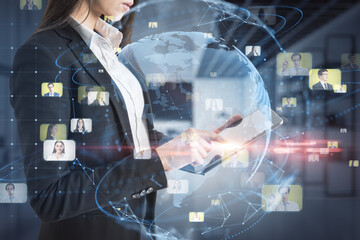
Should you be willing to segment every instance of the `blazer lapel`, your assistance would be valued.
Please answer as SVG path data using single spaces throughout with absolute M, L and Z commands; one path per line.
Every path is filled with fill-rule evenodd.
M 148 133 L 149 131 L 149 137 L 152 143 L 152 145 L 158 145 L 158 141 L 156 138 L 154 130 L 154 124 L 152 111 L 151 107 L 151 103 L 146 82 L 145 77 L 138 64 L 135 57 L 132 53 L 129 55 L 131 59 L 128 59 L 120 55 L 120 59 L 121 61 L 130 71 L 136 78 L 139 82 L 143 91 L 144 104 L 144 108 L 142 116 L 143 119 L 146 119 L 147 123 Z
M 133 140 L 128 116 L 126 107 L 121 94 L 117 87 L 107 72 L 104 67 L 96 57 L 81 37 L 70 25 L 67 25 L 62 28 L 54 29 L 60 36 L 69 40 L 68 46 L 70 50 L 75 56 L 81 66 L 81 69 L 77 69 L 77 72 L 81 71 L 85 71 L 99 86 L 104 86 L 106 91 L 108 91 L 110 96 L 109 103 L 116 112 L 122 126 L 122 130 L 125 134 L 125 138 L 129 146 L 133 146 Z M 84 62 L 83 54 L 90 54 L 95 61 L 91 62 Z

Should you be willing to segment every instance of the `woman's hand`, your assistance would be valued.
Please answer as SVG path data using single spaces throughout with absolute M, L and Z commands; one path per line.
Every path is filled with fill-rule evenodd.
M 189 164 L 197 165 L 198 164 L 203 164 L 203 163 L 211 149 L 211 141 L 219 142 L 224 144 L 225 141 L 221 136 L 213 132 L 206 131 L 189 128 L 180 135 L 158 148 L 156 150 L 162 162 L 165 171 L 175 170 L 183 167 Z
M 235 115 L 233 116 L 226 121 L 227 122 L 215 130 L 214 129 L 214 133 L 218 134 L 226 128 L 231 127 L 233 126 L 231 125 L 235 125 L 235 126 L 239 124 L 242 120 L 242 116 L 240 115 Z

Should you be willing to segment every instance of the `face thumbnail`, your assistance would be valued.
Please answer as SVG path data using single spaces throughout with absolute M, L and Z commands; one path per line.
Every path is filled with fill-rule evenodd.
M 15 189 L 13 185 L 8 185 L 6 188 L 6 190 L 9 196 L 11 196 L 15 193 L 14 192 Z
M 321 80 L 326 82 L 327 80 L 328 82 L 328 72 L 323 72 L 322 75 L 319 76 Z
M 62 143 L 58 142 L 59 143 L 56 143 L 55 147 L 56 153 L 62 153 L 64 149 L 64 145 Z
M 54 85 L 53 84 L 49 84 L 48 86 L 49 92 L 52 92 L 50 93 L 54 92 Z
M 295 67 L 299 67 L 300 66 L 300 62 L 301 60 L 300 56 L 296 55 L 292 57 L 292 61 L 293 61 Z

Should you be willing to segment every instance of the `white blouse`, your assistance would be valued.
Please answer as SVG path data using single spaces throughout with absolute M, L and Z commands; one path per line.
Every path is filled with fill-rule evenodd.
M 61 155 L 60 158 L 57 158 L 56 153 L 53 153 L 49 156 L 48 156 L 46 160 L 49 161 L 70 161 L 71 159 L 71 158 L 64 154 Z
M 144 104 L 143 91 L 140 84 L 134 75 L 120 62 L 119 62 L 114 50 L 118 48 L 122 40 L 123 35 L 119 30 L 99 18 L 95 25 L 96 32 L 90 29 L 73 18 L 71 18 L 70 25 L 77 31 L 108 73 L 120 91 L 125 103 L 129 119 L 130 126 L 134 143 L 134 159 L 151 159 L 151 150 L 146 120 L 142 116 L 144 108 Z

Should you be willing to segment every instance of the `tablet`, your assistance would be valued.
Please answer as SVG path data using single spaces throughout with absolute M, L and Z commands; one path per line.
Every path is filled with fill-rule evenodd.
M 204 174 L 218 165 L 225 159 L 231 157 L 248 146 L 262 137 L 265 136 L 268 131 L 271 131 L 283 125 L 286 121 L 285 117 L 280 116 L 272 110 L 265 106 L 251 113 L 239 121 L 229 126 L 220 132 L 219 135 L 223 137 L 228 143 L 224 144 L 212 142 L 212 146 L 213 150 L 208 153 L 208 157 L 204 160 L 204 164 L 193 166 L 190 164 L 180 169 L 189 172 L 199 174 Z M 226 155 L 223 154 L 224 148 L 228 149 Z

